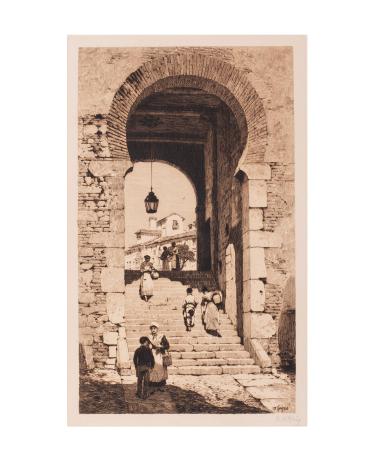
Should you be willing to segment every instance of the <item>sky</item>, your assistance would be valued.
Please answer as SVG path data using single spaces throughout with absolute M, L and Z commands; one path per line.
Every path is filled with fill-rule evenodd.
M 149 222 L 149 217 L 155 216 L 158 220 L 174 212 L 176 212 L 185 217 L 185 224 L 189 224 L 195 220 L 196 199 L 193 187 L 187 177 L 179 170 L 167 164 L 158 162 L 153 162 L 153 190 L 159 199 L 159 204 L 157 214 L 147 214 L 145 211 L 144 200 L 150 189 L 150 162 L 139 162 L 134 164 L 134 170 L 126 176 L 125 189 L 125 231 L 126 247 L 136 243 L 136 237 L 134 233 L 141 228 L 148 228 Z

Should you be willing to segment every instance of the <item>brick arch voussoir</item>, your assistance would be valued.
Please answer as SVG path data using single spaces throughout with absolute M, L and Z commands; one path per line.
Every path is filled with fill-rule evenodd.
M 130 113 L 145 97 L 154 92 L 158 92 L 168 88 L 182 86 L 186 87 L 195 86 L 215 95 L 227 104 L 235 116 L 242 134 L 240 163 L 248 162 L 249 156 L 254 161 L 263 161 L 267 143 L 267 125 L 265 112 L 262 101 L 244 74 L 229 63 L 214 58 L 199 54 L 179 54 L 173 53 L 145 63 L 135 71 L 130 74 L 114 96 L 108 117 L 108 142 L 112 157 L 130 159 L 127 145 L 126 132 L 126 126 Z

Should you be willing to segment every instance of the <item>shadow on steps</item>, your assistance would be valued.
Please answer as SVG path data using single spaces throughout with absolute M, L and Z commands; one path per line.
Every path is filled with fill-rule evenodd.
M 164 392 L 157 391 L 145 400 L 136 398 L 136 384 L 113 384 L 83 377 L 80 382 L 80 403 L 79 408 L 81 414 L 101 414 L 105 413 L 112 414 L 163 414 L 167 413 L 188 414 L 246 414 L 269 413 L 261 407 L 249 405 L 241 401 L 234 398 L 227 399 L 227 406 L 218 406 L 207 401 L 201 394 L 172 385 L 167 385 Z

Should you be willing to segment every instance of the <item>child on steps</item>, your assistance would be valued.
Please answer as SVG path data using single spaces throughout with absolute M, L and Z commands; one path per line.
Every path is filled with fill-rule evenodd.
M 193 294 L 192 293 L 192 288 L 187 288 L 187 297 L 186 295 L 182 308 L 183 306 L 183 312 L 184 322 L 186 327 L 186 331 L 191 331 L 191 328 L 194 327 L 194 323 L 195 311 L 197 304 L 198 304 Z
M 153 354 L 151 348 L 149 347 L 150 341 L 148 337 L 142 336 L 139 341 L 141 346 L 135 350 L 133 361 L 135 366 L 137 379 L 137 391 L 136 396 L 140 398 L 145 399 L 149 396 L 149 383 L 150 371 L 154 366 L 155 363 Z

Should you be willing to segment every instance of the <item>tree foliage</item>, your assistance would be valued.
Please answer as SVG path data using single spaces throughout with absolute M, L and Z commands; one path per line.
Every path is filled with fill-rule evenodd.
M 194 252 L 190 250 L 189 246 L 185 244 L 182 244 L 178 245 L 178 254 L 180 266 L 181 271 L 183 269 L 185 264 L 187 261 L 192 262 L 196 261 L 195 260 L 195 256 Z

